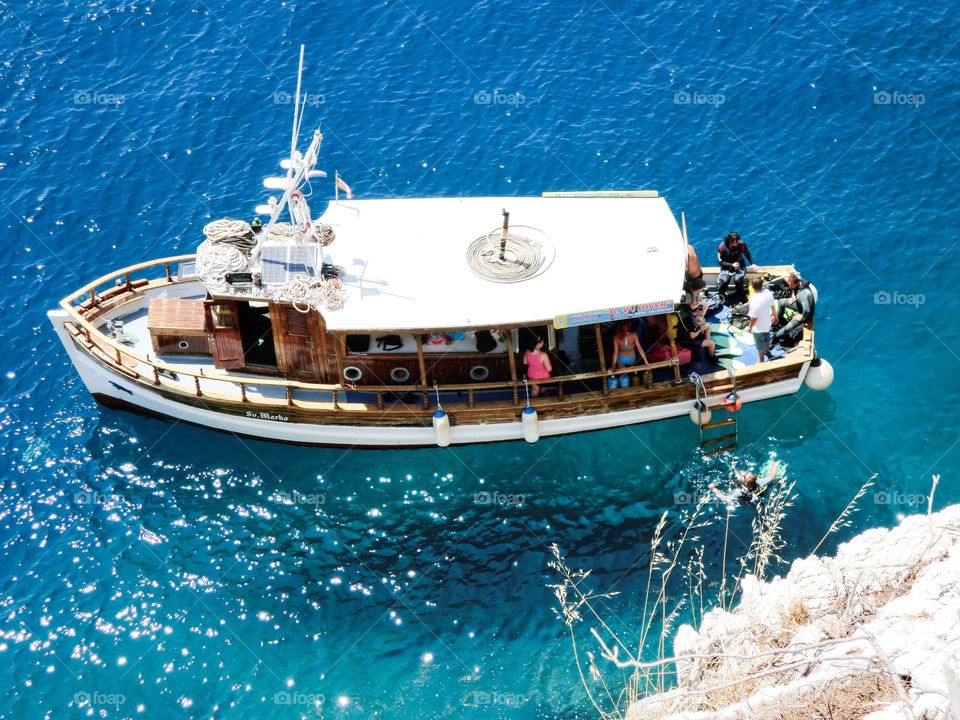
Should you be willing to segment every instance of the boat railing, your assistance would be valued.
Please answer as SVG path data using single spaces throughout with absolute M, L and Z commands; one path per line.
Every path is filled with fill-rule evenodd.
M 330 393 L 330 404 L 334 409 L 368 412 L 372 409 L 368 404 L 348 400 L 347 393 L 375 394 L 377 410 L 387 410 L 387 400 L 398 395 L 412 394 L 421 396 L 424 410 L 432 406 L 435 393 L 466 393 L 466 408 L 471 409 L 476 406 L 476 392 L 507 389 L 512 392 L 512 408 L 521 408 L 526 402 L 523 379 L 513 379 L 427 386 L 422 384 L 398 385 L 360 385 L 320 383 L 246 375 L 211 374 L 180 365 L 171 365 L 149 354 L 142 354 L 99 329 L 88 316 L 92 310 L 122 305 L 129 297 L 157 287 L 181 282 L 179 266 L 192 261 L 195 255 L 180 255 L 137 264 L 103 276 L 62 300 L 60 306 L 70 317 L 65 324 L 74 341 L 99 362 L 131 379 L 146 385 L 200 398 L 236 402 L 274 408 L 285 405 L 311 407 L 317 402 L 295 396 L 297 392 Z M 535 399 L 532 404 L 540 407 L 565 400 L 570 386 L 600 379 L 600 393 L 605 396 L 609 393 L 607 378 L 626 374 L 642 376 L 641 386 L 628 388 L 640 394 L 653 386 L 653 370 L 676 367 L 678 360 L 673 358 L 664 361 L 614 370 L 602 368 L 598 371 L 558 376 L 537 380 L 538 386 L 556 387 L 556 394 Z M 252 394 L 264 388 L 276 388 L 283 392 L 283 399 Z M 236 387 L 236 395 L 225 395 L 215 387 L 223 382 Z M 179 378 L 189 378 L 193 386 L 183 384 Z M 151 272 L 156 277 L 138 277 Z

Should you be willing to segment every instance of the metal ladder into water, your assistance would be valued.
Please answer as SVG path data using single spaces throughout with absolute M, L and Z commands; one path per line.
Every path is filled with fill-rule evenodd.
M 700 433 L 700 444 L 704 457 L 730 451 L 736 448 L 738 444 L 738 418 L 739 412 L 733 412 L 730 417 L 717 421 L 706 423 L 698 422 Z M 707 396 L 707 392 L 702 380 L 698 374 L 694 373 L 690 377 L 691 382 L 695 385 L 698 412 L 702 414 Z M 736 376 L 733 369 L 728 369 L 730 383 L 711 388 L 712 391 L 725 391 L 737 396 Z

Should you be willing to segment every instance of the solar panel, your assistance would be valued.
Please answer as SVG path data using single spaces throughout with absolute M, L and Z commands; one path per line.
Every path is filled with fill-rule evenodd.
M 315 245 L 302 246 L 298 245 L 266 245 L 261 252 L 261 280 L 264 285 L 281 285 L 298 276 L 319 277 L 323 261 L 322 248 Z

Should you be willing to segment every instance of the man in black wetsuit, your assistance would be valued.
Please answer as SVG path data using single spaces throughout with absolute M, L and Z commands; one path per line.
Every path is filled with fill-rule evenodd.
M 787 284 L 792 292 L 791 296 L 778 301 L 778 319 L 781 325 L 774 334 L 772 342 L 790 347 L 795 346 L 802 336 L 803 327 L 807 321 L 812 321 L 814 315 L 816 303 L 813 290 L 809 282 L 805 280 L 797 273 L 793 271 L 787 278 Z
M 707 372 L 708 360 L 715 356 L 715 343 L 710 338 L 710 329 L 704 318 L 704 309 L 701 301 L 696 294 L 690 294 L 688 301 L 681 305 L 677 311 L 678 320 L 676 342 L 679 346 L 691 349 L 691 359 L 698 360 L 700 372 Z
M 718 246 L 718 258 L 720 269 L 718 280 L 718 289 L 721 298 L 726 302 L 726 293 L 730 280 L 734 281 L 737 294 L 736 303 L 745 301 L 746 297 L 745 275 L 746 267 L 745 259 L 752 265 L 753 261 L 749 250 L 737 232 L 730 232 Z

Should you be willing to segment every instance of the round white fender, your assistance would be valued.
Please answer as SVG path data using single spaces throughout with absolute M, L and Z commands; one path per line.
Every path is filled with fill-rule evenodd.
M 538 417 L 536 410 L 532 406 L 527 406 L 523 411 L 521 416 L 524 439 L 529 443 L 534 443 L 538 441 L 540 436 Z
M 706 406 L 706 402 L 699 401 L 700 408 L 696 401 L 690 411 L 690 418 L 693 423 L 699 425 L 702 423 L 704 425 L 710 423 L 712 416 L 712 412 L 710 408 Z
M 450 424 L 449 417 L 441 408 L 434 413 L 432 421 L 435 432 L 435 436 L 436 442 L 439 447 L 446 447 L 450 445 Z
M 810 363 L 805 379 L 805 384 L 810 388 L 814 390 L 825 390 L 832 384 L 834 377 L 834 370 L 828 361 L 817 358 Z

